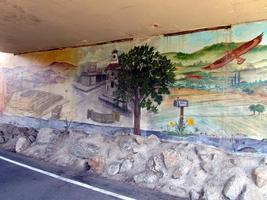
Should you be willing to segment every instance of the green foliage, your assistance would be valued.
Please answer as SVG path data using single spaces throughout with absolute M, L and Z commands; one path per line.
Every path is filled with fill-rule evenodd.
M 256 105 L 253 104 L 249 106 L 249 110 L 252 111 L 255 116 L 256 109 Z
M 218 52 L 222 53 L 233 49 L 238 47 L 239 44 L 237 43 L 217 43 L 219 44 L 214 44 L 210 46 L 204 47 L 204 48 L 197 51 L 193 53 L 185 53 L 179 52 L 176 54 L 176 58 L 180 60 L 185 60 L 198 59 L 203 56 L 207 53 L 212 52 Z
M 256 110 L 259 114 L 264 112 L 265 110 L 265 106 L 261 104 L 258 104 L 254 107 L 256 107 Z
M 249 88 L 245 88 L 241 90 L 243 91 L 243 92 L 249 95 L 252 95 L 254 92 L 255 91 Z
M 254 116 L 257 111 L 259 114 L 264 112 L 265 110 L 265 106 L 261 104 L 253 104 L 249 106 L 249 110 L 253 112 Z
M 119 60 L 120 68 L 118 72 L 118 88 L 116 94 L 119 99 L 129 102 L 133 100 L 136 96 L 136 88 L 139 88 L 139 106 L 146 109 L 151 111 L 156 112 L 158 105 L 160 105 L 163 99 L 163 95 L 169 94 L 169 86 L 175 82 L 175 68 L 172 64 L 170 60 L 160 54 L 154 47 L 150 47 L 147 45 L 143 45 L 141 46 L 137 46 L 132 49 L 127 53 L 123 53 L 119 56 Z

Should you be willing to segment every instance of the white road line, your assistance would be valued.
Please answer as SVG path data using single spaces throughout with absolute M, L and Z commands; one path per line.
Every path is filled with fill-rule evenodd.
M 49 176 L 62 181 L 69 183 L 86 188 L 103 194 L 115 197 L 119 199 L 126 200 L 134 200 L 136 199 L 132 198 L 122 195 L 112 192 L 99 188 L 77 181 L 54 174 L 50 172 L 45 171 L 31 166 L 18 162 L 4 157 L 0 156 L 0 159 L 16 165 L 29 169 L 33 171 L 38 172 L 45 175 Z

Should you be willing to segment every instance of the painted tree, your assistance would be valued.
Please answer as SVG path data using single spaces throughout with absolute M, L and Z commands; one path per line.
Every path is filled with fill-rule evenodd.
M 249 110 L 253 112 L 253 115 L 255 115 L 256 111 L 256 106 L 257 105 L 253 104 L 249 106 Z
M 265 110 L 265 106 L 261 104 L 259 104 L 255 105 L 255 107 L 256 111 L 260 114 L 264 112 Z
M 169 85 L 175 82 L 175 68 L 172 64 L 171 61 L 157 51 L 156 52 L 155 48 L 147 45 L 143 45 L 141 46 L 137 46 L 132 49 L 127 53 L 122 53 L 119 57 L 119 63 L 120 67 L 118 71 L 118 86 L 116 94 L 117 94 L 118 98 L 129 103 L 132 102 L 133 104 L 134 120 L 134 134 L 140 135 L 141 108 L 145 108 L 153 112 L 158 112 L 158 107 L 161 103 L 163 99 L 163 95 L 169 94 Z

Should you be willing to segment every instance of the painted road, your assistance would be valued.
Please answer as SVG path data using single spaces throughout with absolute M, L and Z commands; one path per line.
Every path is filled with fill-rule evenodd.
M 51 166 L 44 162 L 38 161 L 16 154 L 0 150 L 0 199 L 13 200 L 91 200 L 107 200 L 120 199 L 131 200 L 135 199 L 150 200 L 162 200 L 166 199 L 170 200 L 174 199 L 179 200 L 183 200 L 178 198 L 160 193 L 152 190 L 141 188 L 123 183 L 111 181 L 86 172 L 78 172 L 70 169 Z

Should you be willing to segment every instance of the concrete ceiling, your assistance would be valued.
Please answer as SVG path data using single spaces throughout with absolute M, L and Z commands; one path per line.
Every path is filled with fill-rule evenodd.
M 83 45 L 135 37 L 144 37 L 161 34 L 210 27 L 267 19 L 267 0 L 152 0 L 0 0 L 0 51 L 15 53 L 20 53 Z

